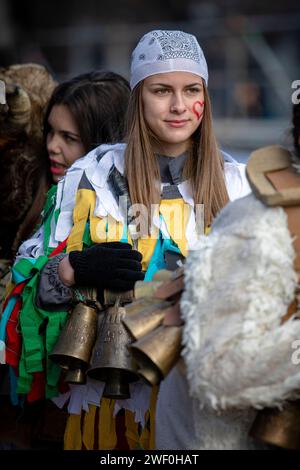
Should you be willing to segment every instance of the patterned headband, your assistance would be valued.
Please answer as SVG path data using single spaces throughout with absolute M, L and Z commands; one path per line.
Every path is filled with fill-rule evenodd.
M 154 30 L 144 35 L 132 53 L 130 85 L 132 89 L 141 81 L 147 77 L 155 74 L 179 71 L 189 72 L 202 77 L 207 85 L 208 79 L 208 73 L 207 64 L 202 50 L 199 45 L 195 36 L 181 31 L 163 30 Z

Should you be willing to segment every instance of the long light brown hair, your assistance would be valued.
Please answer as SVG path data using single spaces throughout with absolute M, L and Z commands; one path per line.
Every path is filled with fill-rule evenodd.
M 212 117 L 210 101 L 206 86 L 203 82 L 205 104 L 202 122 L 192 137 L 192 143 L 188 158 L 183 171 L 184 179 L 190 179 L 194 201 L 195 204 L 204 204 L 204 218 L 205 226 L 210 225 L 213 219 L 229 200 L 225 183 L 223 158 L 220 154 L 212 126 Z M 125 166 L 131 200 L 131 204 L 142 204 L 146 206 L 149 214 L 151 213 L 151 204 L 158 204 L 160 200 L 160 175 L 158 163 L 153 150 L 153 142 L 155 137 L 144 119 L 142 93 L 143 82 L 141 82 L 133 90 L 130 98 L 127 119 L 126 137 L 127 145 L 125 156 Z

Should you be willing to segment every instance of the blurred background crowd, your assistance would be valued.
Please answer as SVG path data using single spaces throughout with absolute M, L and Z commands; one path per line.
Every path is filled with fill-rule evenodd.
M 70 1 L 56 0 L 42 2 L 38 0 L 26 0 L 21 3 L 14 0 L 0 0 L 0 65 L 5 66 L 14 63 L 34 62 L 46 65 L 53 76 L 59 81 L 67 79 L 77 74 L 95 69 L 110 69 L 127 77 L 130 51 L 143 33 L 152 29 L 181 29 L 196 35 L 206 55 L 210 72 L 209 88 L 212 99 L 217 135 L 223 147 L 241 160 L 246 159 L 250 151 L 259 146 L 274 143 L 288 144 L 288 125 L 291 109 L 292 83 L 300 78 L 300 0 L 280 0 L 276 2 L 269 0 L 210 0 L 153 0 L 149 1 L 133 0 L 74 0 Z

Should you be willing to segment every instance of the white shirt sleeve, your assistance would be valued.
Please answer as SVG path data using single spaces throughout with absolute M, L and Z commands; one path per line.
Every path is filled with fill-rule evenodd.
M 234 201 L 234 200 L 248 195 L 251 191 L 246 175 L 246 164 L 239 163 L 234 161 L 230 162 L 225 161 L 224 167 L 225 173 L 225 177 L 226 185 L 230 201 Z

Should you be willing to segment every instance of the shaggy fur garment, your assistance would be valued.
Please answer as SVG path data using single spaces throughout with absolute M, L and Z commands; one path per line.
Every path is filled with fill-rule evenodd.
M 268 447 L 250 437 L 249 431 L 257 413 L 256 408 L 279 406 L 288 398 L 297 398 L 300 390 L 300 367 L 292 362 L 294 340 L 300 339 L 300 321 L 292 318 L 282 325 L 281 320 L 294 297 L 296 277 L 293 267 L 294 251 L 287 225 L 285 212 L 280 208 L 267 208 L 251 195 L 227 205 L 215 221 L 211 235 L 201 238 L 196 250 L 190 253 L 185 266 L 185 289 L 181 303 L 182 312 L 185 323 L 183 339 L 184 345 L 183 358 L 161 384 L 158 397 L 156 417 L 156 445 L 158 449 L 213 449 L 217 450 L 242 449 L 263 449 Z
M 198 400 L 200 406 L 220 410 L 244 409 L 280 406 L 287 399 L 300 397 L 300 367 L 292 362 L 295 345 L 294 341 L 300 338 L 300 321 L 293 318 L 281 325 L 281 321 L 294 297 L 297 279 L 293 264 L 295 254 L 287 225 L 286 215 L 282 208 L 267 208 L 252 195 L 234 202 L 225 207 L 215 222 L 211 234 L 199 241 L 198 250 L 191 252 L 187 260 L 185 272 L 185 290 L 181 304 L 184 321 L 183 354 L 187 369 L 187 377 L 191 395 Z

